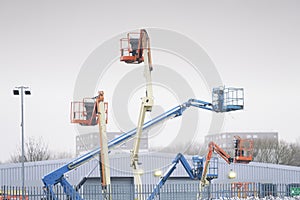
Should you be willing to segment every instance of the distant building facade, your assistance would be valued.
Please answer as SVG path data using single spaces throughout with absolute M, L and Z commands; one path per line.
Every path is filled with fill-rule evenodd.
M 90 151 L 99 147 L 100 141 L 99 132 L 89 132 L 91 133 L 87 133 L 81 134 L 76 136 L 76 156 L 85 154 L 86 153 Z M 119 147 L 118 147 L 113 151 L 123 151 L 128 152 L 132 149 L 134 145 L 135 140 L 134 138 L 131 140 L 126 140 L 128 141 L 122 143 Z M 148 151 L 148 138 L 146 133 L 144 133 L 141 139 L 140 144 L 140 151 Z M 122 134 L 124 134 L 121 132 L 107 132 L 108 141 L 110 141 L 118 137 Z
M 278 132 L 225 132 L 221 133 L 215 134 L 210 134 L 205 136 L 205 144 L 207 144 L 211 141 L 215 142 L 217 144 L 222 148 L 225 150 L 230 149 L 232 149 L 233 146 L 234 136 L 238 136 L 242 138 L 243 139 L 253 139 L 254 141 L 258 139 L 266 139 L 273 140 L 276 142 L 278 142 Z

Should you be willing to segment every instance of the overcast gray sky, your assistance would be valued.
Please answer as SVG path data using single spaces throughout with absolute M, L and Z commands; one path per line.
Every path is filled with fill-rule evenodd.
M 296 140 L 299 136 L 299 130 L 298 126 L 300 106 L 300 97 L 298 93 L 300 65 L 300 15 L 299 10 L 300 2 L 296 0 L 277 1 L 254 0 L 244 1 L 237 0 L 225 1 L 93 1 L 32 1 L 8 1 L 0 0 L 0 79 L 1 104 L 0 127 L 1 132 L 0 161 L 7 161 L 20 143 L 20 99 L 12 95 L 12 91 L 15 86 L 24 85 L 31 87 L 32 95 L 25 98 L 25 136 L 42 137 L 52 151 L 63 151 L 74 152 L 76 131 L 69 120 L 70 101 L 72 101 L 76 78 L 83 64 L 89 55 L 100 45 L 114 36 L 127 31 L 146 27 L 153 27 L 175 31 L 186 36 L 202 47 L 215 64 L 224 84 L 245 88 L 245 111 L 227 115 L 222 131 L 278 131 L 281 138 L 290 142 Z

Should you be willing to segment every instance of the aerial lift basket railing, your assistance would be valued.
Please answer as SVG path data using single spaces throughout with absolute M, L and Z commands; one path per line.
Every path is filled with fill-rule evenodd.
M 213 88 L 212 98 L 212 102 L 213 110 L 217 112 L 225 112 L 230 111 L 239 110 L 244 108 L 244 92 L 243 88 L 236 88 L 230 87 L 226 88 L 222 86 L 221 87 Z
M 234 144 L 235 150 L 235 162 L 238 163 L 244 163 L 246 164 L 252 161 L 253 159 L 253 148 L 254 148 L 253 144 L 253 140 L 251 139 L 243 139 L 238 136 L 234 136 L 235 140 L 234 142 L 236 143 Z
M 124 38 L 120 39 L 120 48 L 121 54 L 120 61 L 125 61 L 123 62 L 129 63 L 138 64 L 144 61 L 143 52 L 143 48 L 141 37 L 142 39 L 144 33 L 141 31 L 140 33 L 136 32 L 134 32 L 128 33 L 126 38 Z
M 98 124 L 97 107 L 96 101 L 95 98 L 85 98 L 81 101 L 75 101 L 71 102 L 71 110 L 70 115 L 71 113 L 70 119 L 71 117 L 71 123 L 77 123 L 81 125 L 90 126 L 94 126 Z M 109 104 L 105 103 L 106 117 L 106 122 L 107 120 L 107 109 L 108 105 Z

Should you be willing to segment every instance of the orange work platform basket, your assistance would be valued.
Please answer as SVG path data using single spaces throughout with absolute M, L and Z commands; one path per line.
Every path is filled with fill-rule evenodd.
M 143 48 L 144 48 L 142 44 L 142 34 L 145 34 L 142 32 L 138 33 L 132 32 L 134 33 L 128 33 L 126 38 L 124 38 L 120 39 L 120 48 L 121 54 L 120 61 L 123 61 L 127 63 L 138 64 L 144 61 L 143 54 Z
M 70 119 L 71 117 L 71 123 L 78 123 L 81 125 L 92 126 L 97 125 L 97 104 L 95 103 L 95 99 L 90 98 L 86 98 L 81 101 L 77 101 L 71 102 L 71 114 Z

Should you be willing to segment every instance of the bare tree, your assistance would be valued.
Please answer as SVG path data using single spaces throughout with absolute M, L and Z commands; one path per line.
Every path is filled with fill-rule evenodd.
M 50 158 L 53 159 L 60 159 L 73 158 L 74 156 L 72 153 L 68 152 L 58 152 L 54 153 L 51 153 L 51 154 Z
M 39 161 L 44 160 L 48 160 L 50 157 L 50 153 L 48 149 L 48 146 L 43 142 L 42 138 L 36 139 L 32 137 L 30 137 L 26 142 L 25 140 L 24 148 L 24 152 L 25 162 Z M 18 147 L 16 151 L 16 153 L 12 154 L 11 157 L 10 161 L 13 162 L 21 162 L 22 160 L 22 156 L 20 147 Z
M 291 143 L 290 146 L 291 150 L 292 148 L 291 156 L 292 158 L 290 163 L 291 163 L 290 165 L 296 166 L 300 166 L 300 144 L 298 143 Z
M 296 143 L 293 143 L 294 154 L 293 158 L 294 156 L 294 165 L 296 166 L 300 166 L 300 137 L 298 137 L 295 142 Z
M 275 145 L 274 153 L 273 158 L 274 156 L 274 162 L 272 163 L 279 164 L 288 164 L 286 165 L 292 164 L 293 160 L 293 150 L 292 145 L 287 143 L 287 142 L 281 140 L 276 147 Z
M 300 160 L 299 162 L 300 154 L 300 145 L 296 143 L 289 143 L 285 141 L 281 140 L 278 142 L 277 140 L 271 139 L 259 139 L 254 141 L 254 161 L 261 162 L 279 164 L 289 165 L 300 166 Z
M 277 149 L 278 144 L 277 140 L 271 139 L 256 139 L 254 143 L 254 151 L 253 155 L 254 157 L 254 161 L 261 162 L 270 163 L 274 163 L 275 161 L 274 155 L 275 151 L 275 149 Z

